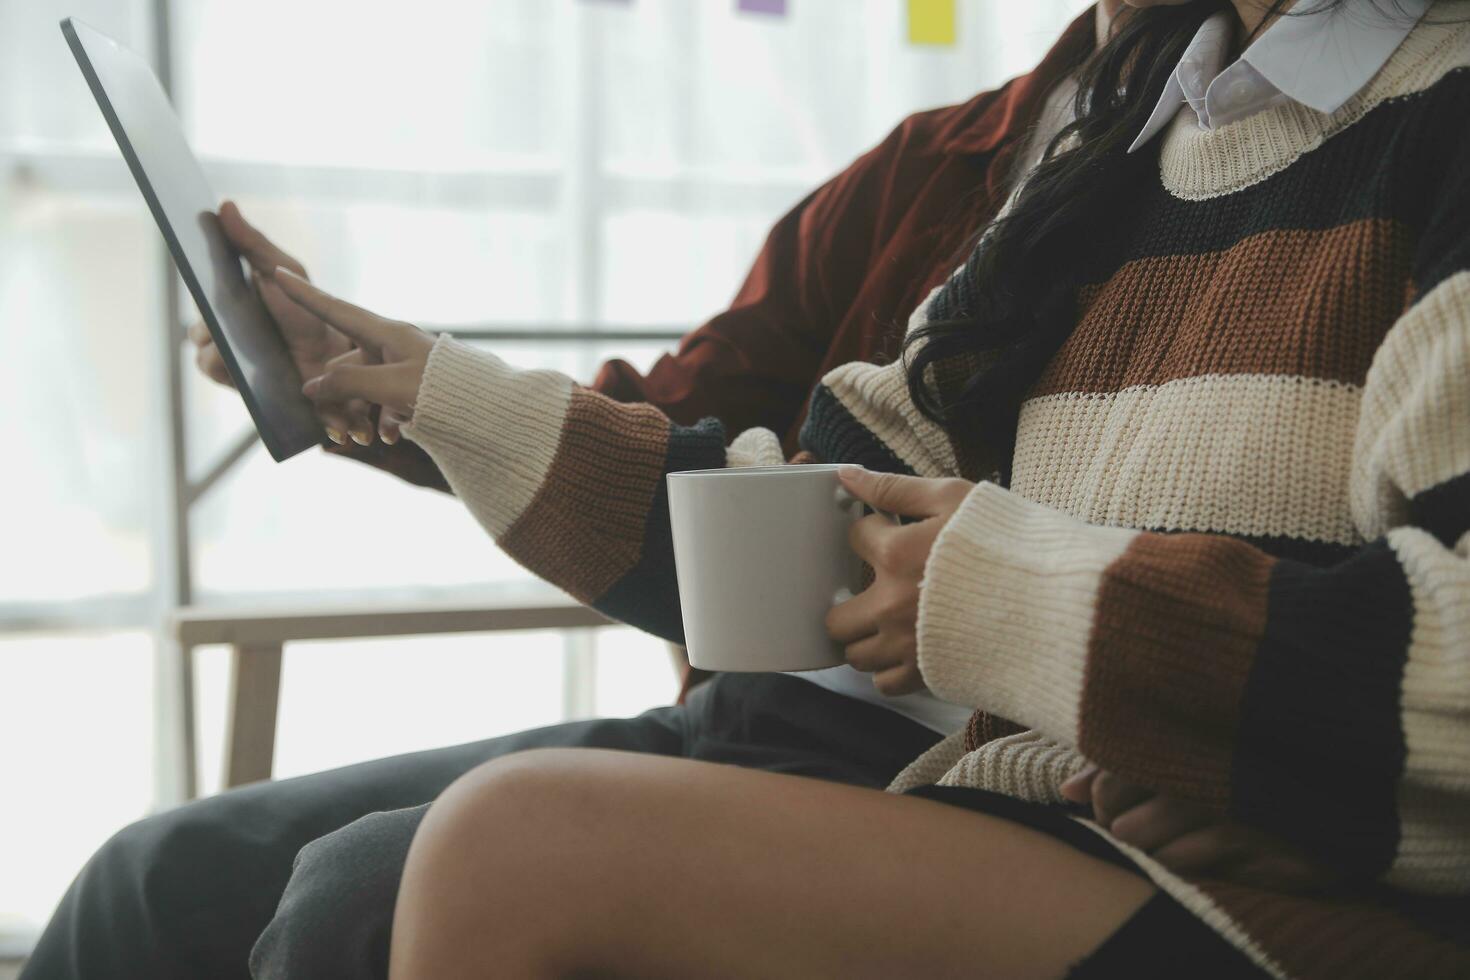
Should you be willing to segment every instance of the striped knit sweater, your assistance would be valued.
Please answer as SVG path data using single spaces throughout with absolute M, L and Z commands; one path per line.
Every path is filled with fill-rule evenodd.
M 1022 405 L 1009 487 L 984 481 L 996 468 L 984 444 L 928 423 L 909 401 L 902 365 L 848 365 L 829 373 L 815 394 L 803 444 L 816 457 L 890 471 L 981 480 L 935 542 L 921 595 L 919 669 L 936 695 L 1018 723 L 1019 734 L 987 740 L 959 732 L 913 763 L 893 789 L 939 780 L 1049 802 L 1084 758 L 1160 791 L 1221 808 L 1237 819 L 1294 842 L 1350 873 L 1353 884 L 1331 895 L 1293 896 L 1174 874 L 1121 844 L 1155 882 L 1276 976 L 1470 976 L 1470 318 L 1470 2 L 1439 2 L 1364 91 L 1330 116 L 1288 102 L 1214 132 L 1199 131 L 1186 111 L 1161 142 L 1158 184 L 1098 233 L 1074 332 Z M 777 436 L 756 430 L 728 439 L 717 420 L 681 428 L 647 406 L 614 403 L 553 372 L 513 370 L 492 355 L 444 338 L 433 349 L 409 435 L 426 448 L 485 528 L 521 563 L 610 615 L 673 640 L 681 635 L 663 477 L 674 470 L 780 462 Z M 970 284 L 964 269 L 916 310 L 909 328 L 965 310 Z

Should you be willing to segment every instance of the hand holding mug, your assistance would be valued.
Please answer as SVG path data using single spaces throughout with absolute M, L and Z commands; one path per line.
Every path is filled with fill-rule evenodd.
M 975 484 L 956 478 L 935 479 L 874 472 L 855 466 L 840 468 L 838 477 L 847 491 L 879 512 L 853 523 L 849 536 L 853 551 L 874 569 L 874 583 L 860 594 L 833 608 L 825 620 L 830 638 L 844 646 L 847 662 L 857 669 L 874 675 L 874 684 L 881 693 L 892 696 L 920 691 L 925 685 L 918 669 L 917 621 L 920 583 L 936 537 Z M 920 519 L 913 523 L 895 524 L 886 514 Z

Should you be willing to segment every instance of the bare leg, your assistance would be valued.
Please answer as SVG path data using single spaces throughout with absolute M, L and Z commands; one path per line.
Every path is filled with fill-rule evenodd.
M 498 976 L 759 977 L 1060 977 L 1127 920 L 1153 894 L 1150 883 L 1027 828 L 936 802 L 811 780 L 702 763 L 596 750 L 529 751 L 482 766 L 453 785 L 431 809 L 413 843 L 396 909 L 391 960 L 393 980 Z

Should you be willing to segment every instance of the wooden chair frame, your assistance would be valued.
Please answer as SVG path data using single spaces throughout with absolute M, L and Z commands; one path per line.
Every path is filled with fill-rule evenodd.
M 426 602 L 387 607 L 277 607 L 245 610 L 190 607 L 179 610 L 173 618 L 174 631 L 187 663 L 186 677 L 193 677 L 192 660 L 195 647 L 216 644 L 229 645 L 230 666 L 223 783 L 225 789 L 272 777 L 282 661 L 285 645 L 291 641 L 529 630 L 573 630 L 614 625 L 606 617 L 566 596 L 554 596 L 529 602 L 506 603 Z M 191 709 L 186 754 L 190 775 L 198 770 Z M 184 692 L 192 709 L 192 690 Z

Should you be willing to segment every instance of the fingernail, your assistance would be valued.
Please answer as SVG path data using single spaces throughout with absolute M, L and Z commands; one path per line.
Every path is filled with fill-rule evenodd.
M 346 439 L 341 431 L 332 427 L 326 427 L 327 436 L 337 445 L 345 445 Z
M 302 278 L 289 269 L 280 265 L 276 265 L 272 271 L 274 275 L 278 276 L 283 275 L 293 280 L 304 281 Z
M 316 377 L 305 382 L 302 387 L 302 393 L 309 398 L 313 398 L 319 390 L 321 383 L 321 377 Z
M 852 464 L 844 464 L 839 466 L 837 471 L 840 479 L 845 480 L 855 478 L 866 471 L 863 466 Z
M 351 437 L 358 445 L 366 447 L 370 445 L 372 441 L 372 437 L 370 432 L 366 430 L 359 430 L 355 429 L 350 432 Z
M 380 432 L 380 437 L 384 444 L 390 446 L 394 445 L 399 441 L 399 436 L 396 434 L 384 432 Z

